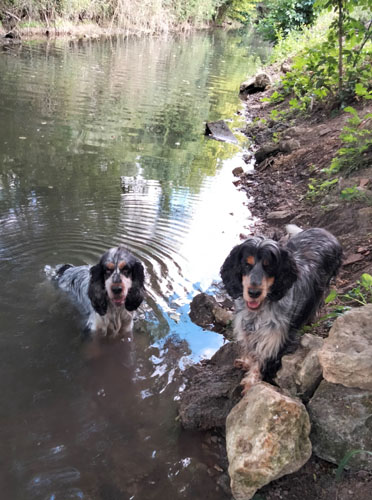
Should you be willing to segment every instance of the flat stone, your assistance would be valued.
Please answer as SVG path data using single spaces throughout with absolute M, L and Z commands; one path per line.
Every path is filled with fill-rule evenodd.
M 260 163 L 268 157 L 276 154 L 279 153 L 280 149 L 279 150 L 279 145 L 274 143 L 266 143 L 258 149 L 255 153 L 255 158 L 258 164 L 259 163 Z
M 206 125 L 205 135 L 206 135 L 216 140 L 233 143 L 238 143 L 238 141 L 231 131 L 228 126 L 223 120 L 221 120 L 214 122 L 208 122 Z
M 290 221 L 293 217 L 293 213 L 288 211 L 282 210 L 278 210 L 280 211 L 273 211 L 269 213 L 268 213 L 267 217 L 268 221 L 275 222 L 280 222 L 285 223 Z

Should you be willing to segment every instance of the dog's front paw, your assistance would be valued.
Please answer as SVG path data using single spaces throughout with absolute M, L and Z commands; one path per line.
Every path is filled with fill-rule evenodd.
M 251 370 L 244 376 L 240 383 L 243 387 L 243 388 L 241 393 L 243 397 L 251 388 L 262 380 L 262 378 L 260 372 L 256 370 Z

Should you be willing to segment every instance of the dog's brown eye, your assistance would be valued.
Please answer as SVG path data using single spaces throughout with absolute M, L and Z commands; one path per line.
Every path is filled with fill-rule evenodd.
M 128 266 L 124 266 L 121 270 L 121 273 L 125 276 L 129 276 L 130 272 L 130 270 Z

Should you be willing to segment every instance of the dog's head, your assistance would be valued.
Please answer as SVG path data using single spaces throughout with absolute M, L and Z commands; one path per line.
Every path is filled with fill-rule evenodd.
M 280 246 L 276 241 L 259 237 L 253 237 L 248 239 L 243 243 L 233 248 L 221 268 L 221 277 L 228 293 L 233 298 L 243 297 L 248 309 L 252 311 L 259 310 L 265 300 L 277 301 L 281 299 L 296 281 L 298 273 L 295 261 L 290 251 Z
M 102 256 L 98 264 L 92 267 L 90 271 L 91 276 L 88 291 L 88 295 L 95 310 L 98 314 L 102 315 L 106 314 L 109 302 L 118 308 L 124 306 L 128 311 L 132 311 L 138 308 L 142 302 L 144 297 L 144 269 L 142 264 L 131 254 L 124 247 L 117 247 L 109 250 Z

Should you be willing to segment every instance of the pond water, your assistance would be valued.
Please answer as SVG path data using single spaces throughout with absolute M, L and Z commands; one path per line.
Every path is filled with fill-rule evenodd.
M 31 42 L 0 51 L 0 293 L 0 428 L 1 496 L 10 500 L 124 499 L 227 498 L 211 472 L 214 463 L 202 445 L 202 435 L 183 432 L 176 420 L 178 390 L 177 373 L 190 362 L 212 355 L 224 342 L 220 334 L 205 331 L 190 322 L 188 314 L 191 297 L 212 284 L 227 253 L 251 223 L 245 195 L 234 188 L 231 170 L 242 163 L 244 144 L 238 132 L 240 104 L 237 95 L 240 82 L 256 70 L 267 51 L 247 35 L 220 31 L 162 38 L 94 41 Z M 74 264 L 95 263 L 107 248 L 118 245 L 127 246 L 145 265 L 147 296 L 134 327 L 134 342 L 103 345 L 95 357 L 88 355 L 85 343 L 80 340 L 81 318 L 73 304 L 53 285 L 44 268 L 66 262 Z M 239 146 L 214 141 L 203 136 L 206 121 L 232 119 L 229 125 L 241 142 Z

